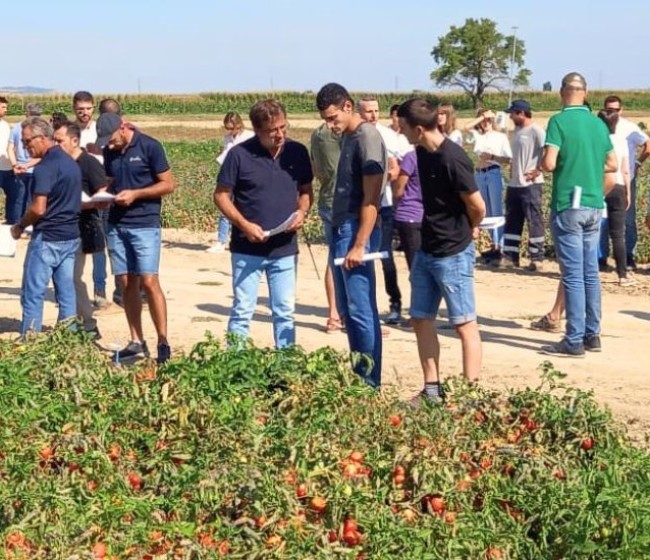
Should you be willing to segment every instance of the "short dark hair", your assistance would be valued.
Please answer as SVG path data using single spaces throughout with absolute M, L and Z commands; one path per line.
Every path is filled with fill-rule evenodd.
M 73 121 L 66 121 L 62 123 L 58 128 L 65 128 L 65 132 L 68 137 L 72 138 L 76 138 L 77 140 L 81 140 L 81 129 L 78 123 Z M 54 129 L 57 130 L 57 128 Z
M 67 115 L 62 112 L 54 112 L 51 117 L 50 121 L 54 130 L 56 130 L 63 124 L 67 123 L 68 119 Z
M 348 101 L 354 105 L 354 101 L 344 86 L 337 83 L 332 82 L 324 85 L 317 94 L 316 99 L 316 103 L 318 111 L 323 111 L 332 105 L 341 108 L 346 101 Z
M 94 103 L 94 97 L 90 92 L 86 91 L 79 91 L 74 94 L 73 99 L 73 106 L 79 102 L 85 102 Z
M 3 96 L 0 96 L 0 103 L 8 104 L 9 103 L 7 98 Z
M 286 117 L 286 111 L 282 103 L 273 99 L 264 99 L 254 104 L 249 113 L 249 118 L 254 128 L 260 130 L 264 124 L 281 115 Z
M 614 134 L 619 120 L 619 115 L 615 112 L 610 113 L 604 110 L 600 110 L 597 115 L 606 125 L 610 134 Z
M 622 107 L 623 103 L 620 97 L 616 95 L 611 95 L 606 97 L 603 104 L 604 106 L 610 103 L 617 103 Z
M 397 115 L 405 120 L 410 127 L 422 126 L 425 130 L 430 131 L 438 128 L 437 122 L 438 118 L 437 113 L 437 108 L 429 101 L 423 98 L 413 98 L 406 101 L 399 106 Z
M 100 101 L 99 106 L 99 113 L 102 114 L 111 112 L 120 115 L 122 115 L 121 105 L 114 99 L 110 98 L 105 98 Z
M 389 115 L 391 115 L 399 109 L 400 105 L 401 104 L 392 104 L 389 111 Z

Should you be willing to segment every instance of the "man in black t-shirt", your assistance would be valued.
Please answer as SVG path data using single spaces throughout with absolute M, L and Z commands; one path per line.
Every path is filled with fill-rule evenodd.
M 97 158 L 91 155 L 80 147 L 81 131 L 79 124 L 75 122 L 65 122 L 54 131 L 54 140 L 61 148 L 65 152 L 77 162 L 82 174 L 82 191 L 88 197 L 92 197 L 95 193 L 106 190 L 108 181 L 102 165 Z M 74 284 L 77 306 L 77 316 L 82 320 L 84 329 L 89 333 L 93 334 L 96 339 L 100 338 L 97 322 L 93 315 L 93 308 L 83 276 L 86 258 L 83 248 L 83 242 L 77 250 L 75 257 L 74 278 Z M 108 207 L 109 203 L 97 203 L 89 201 L 81 202 L 80 223 L 94 224 L 99 229 L 98 234 L 102 240 L 104 235 L 98 211 L 98 207 Z M 86 232 L 90 228 L 84 228 Z
M 475 183 L 473 165 L 464 150 L 448 139 L 437 128 L 437 109 L 424 99 L 410 99 L 400 106 L 398 113 L 400 128 L 410 142 L 417 146 L 416 150 L 424 211 L 421 248 L 415 255 L 410 277 L 412 286 L 410 312 L 417 340 L 419 355 L 424 375 L 424 388 L 420 397 L 436 402 L 444 397 L 439 378 L 439 361 L 440 349 L 435 322 L 441 299 L 446 301 L 450 322 L 455 328 L 461 340 L 463 359 L 463 372 L 469 382 L 477 382 L 481 364 L 482 351 L 475 307 L 473 274 L 475 258 L 474 240 L 478 235 L 478 227 L 485 214 L 485 204 Z
M 235 146 L 230 150 L 219 172 L 214 197 L 215 203 L 233 226 L 230 246 L 233 275 L 234 299 L 228 325 L 228 332 L 243 338 L 248 337 L 249 325 L 255 309 L 259 284 L 262 274 L 267 276 L 275 346 L 280 348 L 295 344 L 295 327 L 294 318 L 297 253 L 298 255 L 297 231 L 303 224 L 312 202 L 312 175 L 311 162 L 306 147 L 287 138 L 286 112 L 282 104 L 271 99 L 258 102 L 251 108 L 249 116 L 255 133 L 254 137 Z M 280 231 L 273 231 L 284 223 Z

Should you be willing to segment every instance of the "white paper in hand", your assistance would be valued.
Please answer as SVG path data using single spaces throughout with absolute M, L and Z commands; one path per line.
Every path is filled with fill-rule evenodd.
M 115 199 L 115 195 L 112 194 L 107 192 L 98 192 L 93 195 L 90 200 L 93 202 L 105 202 L 112 201 Z
M 11 225 L 0 225 L 0 256 L 7 257 L 14 257 L 16 252 L 16 240 L 12 237 L 11 232 Z
M 264 231 L 265 236 L 269 237 L 283 232 L 287 230 L 297 217 L 297 212 L 293 212 L 289 217 L 277 226 L 269 230 Z
M 386 250 L 381 252 L 373 252 L 364 254 L 362 258 L 362 262 L 365 262 L 382 259 L 386 259 L 390 256 Z M 340 266 L 344 263 L 345 257 L 338 257 L 340 258 L 335 258 L 333 262 L 335 266 Z

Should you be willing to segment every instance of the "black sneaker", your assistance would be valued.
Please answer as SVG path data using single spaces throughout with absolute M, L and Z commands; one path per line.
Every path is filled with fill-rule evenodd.
M 398 325 L 400 324 L 402 320 L 401 313 L 399 309 L 391 309 L 384 322 L 388 325 Z
M 629 270 L 635 270 L 637 269 L 637 265 L 635 260 L 634 255 L 628 254 L 626 258 L 626 269 Z
M 562 357 L 584 358 L 585 353 L 585 349 L 583 345 L 581 345 L 574 347 L 568 344 L 568 343 L 564 337 L 561 341 L 548 345 L 542 347 L 540 351 L 544 354 Z
M 99 340 L 103 337 L 102 336 L 97 326 L 93 328 L 85 330 L 86 334 L 93 340 L 95 341 Z
M 613 271 L 613 266 L 609 265 L 606 258 L 600 258 L 602 259 L 598 259 L 598 263 L 599 271 L 605 273 Z
M 165 343 L 159 343 L 157 346 L 157 363 L 162 364 L 168 361 L 171 357 L 171 350 L 169 345 Z
M 114 353 L 112 360 L 114 363 L 118 364 L 122 362 L 132 362 L 141 359 L 149 358 L 150 354 L 146 342 L 141 342 L 131 341 L 122 349 Z
M 601 343 L 599 335 L 589 335 L 584 338 L 584 350 L 592 352 L 601 352 L 602 350 Z

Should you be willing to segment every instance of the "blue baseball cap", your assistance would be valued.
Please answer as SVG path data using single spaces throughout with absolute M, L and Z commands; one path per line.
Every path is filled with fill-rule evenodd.
M 509 108 L 505 110 L 506 113 L 521 112 L 532 112 L 530 104 L 524 100 L 521 99 L 517 100 L 513 100 Z

